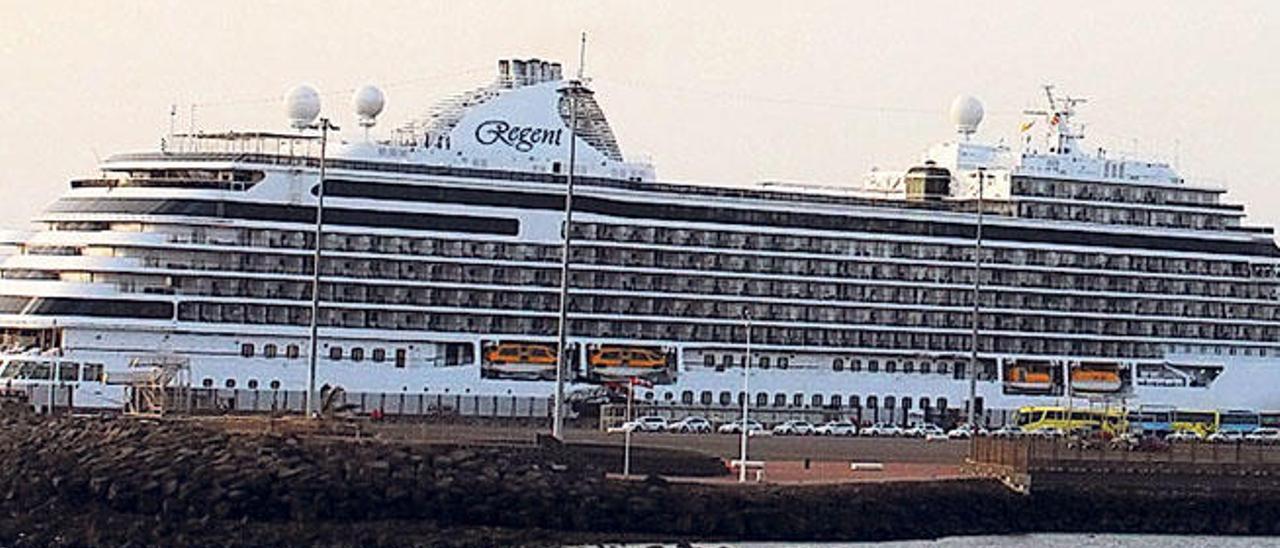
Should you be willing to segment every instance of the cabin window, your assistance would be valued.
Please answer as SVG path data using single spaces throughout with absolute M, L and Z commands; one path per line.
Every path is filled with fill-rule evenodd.
M 334 346 L 329 348 L 329 359 L 337 361 L 342 359 L 343 351 L 342 347 L 338 346 Z
M 269 383 L 269 387 L 273 390 L 279 390 L 281 386 L 281 384 L 279 380 L 273 380 Z
M 779 357 L 777 364 L 778 369 L 788 369 L 789 365 L 789 357 Z
M 850 361 L 849 368 L 850 372 L 860 372 L 862 369 L 862 359 L 854 359 Z
M 874 359 L 868 361 L 868 372 L 875 373 L 879 371 L 879 361 Z
M 885 363 L 885 371 L 888 373 L 897 373 L 897 365 L 896 361 L 890 360 Z
M 912 361 L 905 361 L 903 365 L 903 372 L 909 374 L 915 372 L 915 363 Z
M 838 372 L 843 371 L 844 367 L 844 360 L 841 358 L 834 358 L 832 367 L 834 371 Z
M 821 407 L 823 404 L 823 396 L 820 394 L 814 394 L 811 398 L 811 407 Z
M 711 405 L 713 402 L 713 393 L 710 391 L 703 391 L 700 395 L 700 403 L 703 405 Z
M 732 404 L 732 396 L 730 392 L 726 391 L 719 392 L 719 401 L 720 405 L 724 406 L 728 406 Z
M 99 364 L 85 363 L 81 380 L 90 381 L 101 382 L 103 377 L 103 365 Z
M 686 390 L 681 393 L 681 402 L 686 405 L 694 403 L 694 395 L 693 391 Z
M 300 353 L 298 344 L 291 344 L 286 347 L 286 358 L 291 359 L 295 359 L 299 357 Z
M 213 387 L 214 383 L 213 379 L 209 378 L 206 378 L 202 380 L 202 386 L 206 388 L 210 388 Z
M 759 392 L 756 396 L 756 407 L 764 407 L 768 405 L 769 397 L 767 393 L 763 392 Z
M 793 406 L 796 407 L 802 407 L 804 404 L 804 397 L 803 393 L 795 393 L 792 398 Z
M 876 396 L 866 396 L 866 407 L 872 409 L 877 408 L 878 401 Z
M 352 361 L 359 362 L 363 361 L 364 357 L 364 349 L 359 347 L 351 349 L 351 357 Z
M 712 354 L 704 354 L 704 365 L 709 368 L 715 367 L 715 356 Z
M 931 371 L 931 362 L 920 362 L 920 373 L 925 374 L 929 374 Z
M 850 408 L 857 408 L 861 407 L 860 397 L 856 395 L 850 395 L 848 404 Z
M 241 355 L 246 358 L 254 356 L 254 345 L 251 343 L 245 343 L 241 345 Z
M 372 361 L 379 363 L 386 361 L 386 350 L 381 348 L 377 348 L 372 351 Z
M 782 393 L 776 393 L 774 399 L 774 407 L 785 407 L 787 402 L 786 394 Z
M 664 392 L 663 395 L 663 400 L 666 401 L 671 401 L 675 398 L 674 397 L 673 393 L 669 392 Z
M 833 394 L 830 399 L 830 406 L 838 408 L 842 406 L 842 397 L 838 394 Z
M 901 401 L 901 405 L 904 410 L 908 410 L 912 409 L 912 398 L 908 397 L 903 397 Z
M 937 402 L 936 406 L 939 411 L 943 411 L 947 410 L 947 403 L 948 405 L 947 399 L 943 397 L 940 397 L 936 399 Z
M 758 363 L 760 369 L 770 369 L 770 356 L 761 356 Z
M 277 357 L 277 346 L 274 344 L 266 344 L 263 348 L 263 356 L 266 358 L 273 358 Z
M 257 389 L 259 385 L 259 382 L 255 379 L 250 379 L 247 384 L 248 389 Z
M 236 387 L 236 383 L 235 379 L 230 378 L 225 380 L 225 387 L 229 389 L 233 389 Z
M 406 366 L 407 358 L 407 351 L 404 349 L 396 349 L 395 354 L 395 367 L 399 368 L 403 368 Z

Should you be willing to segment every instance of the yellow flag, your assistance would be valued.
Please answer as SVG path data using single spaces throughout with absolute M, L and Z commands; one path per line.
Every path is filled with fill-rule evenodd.
M 1035 125 L 1035 120 L 1033 119 L 1023 123 L 1020 130 L 1021 132 L 1025 132 Z

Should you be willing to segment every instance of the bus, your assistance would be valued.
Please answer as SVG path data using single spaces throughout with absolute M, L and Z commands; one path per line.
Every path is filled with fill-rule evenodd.
M 1190 431 L 1202 438 L 1216 431 L 1218 427 L 1218 411 L 1174 410 L 1172 428 L 1174 432 Z
M 1256 412 L 1247 410 L 1227 410 L 1218 412 L 1218 418 L 1217 431 L 1228 432 L 1234 432 L 1244 434 L 1250 433 L 1261 426 L 1260 421 L 1260 414 Z
M 1138 435 L 1145 435 L 1149 434 L 1162 436 L 1173 431 L 1173 421 L 1174 409 L 1170 406 L 1141 406 L 1137 409 L 1129 411 L 1126 415 L 1130 431 Z
M 1056 428 L 1066 432 L 1081 430 L 1099 430 L 1113 434 L 1117 434 L 1127 429 L 1125 414 L 1118 409 L 1105 410 L 1085 408 L 1073 409 L 1069 411 L 1063 407 L 1052 407 L 1034 406 L 1019 408 L 1015 416 L 1015 424 L 1024 432 L 1032 432 L 1043 429 Z
M 1280 428 L 1280 412 L 1261 412 L 1259 420 L 1260 427 Z

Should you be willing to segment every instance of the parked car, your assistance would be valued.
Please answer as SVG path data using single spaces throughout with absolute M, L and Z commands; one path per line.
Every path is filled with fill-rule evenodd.
M 1006 425 L 990 433 L 992 437 L 1001 438 L 1016 438 L 1021 437 L 1026 434 L 1021 428 L 1011 425 Z
M 690 416 L 667 425 L 667 432 L 684 433 L 710 433 L 712 430 L 712 425 L 707 419 L 697 416 Z
M 1261 427 L 1256 429 L 1244 436 L 1245 441 L 1252 443 L 1267 444 L 1275 444 L 1280 443 L 1280 428 L 1268 427 Z
M 831 421 L 814 427 L 813 432 L 816 435 L 831 436 L 853 436 L 857 434 L 857 428 L 852 422 L 846 421 Z
M 1244 433 L 1237 431 L 1217 431 L 1206 436 L 1205 441 L 1216 443 L 1236 443 L 1244 441 L 1245 436 Z
M 630 427 L 632 431 L 649 432 L 662 432 L 668 430 L 668 422 L 664 417 L 656 416 L 643 416 L 623 425 L 625 427 Z
M 789 420 L 775 426 L 772 430 L 774 435 L 809 435 L 814 433 L 814 426 L 809 422 L 802 420 Z
M 903 429 L 895 425 L 889 424 L 877 424 L 864 428 L 860 431 L 860 435 L 875 437 L 900 437 L 904 435 Z
M 1201 439 L 1199 435 L 1192 431 L 1186 430 L 1172 432 L 1164 437 L 1165 441 L 1172 442 L 1179 442 L 1200 441 Z
M 935 436 L 946 436 L 946 433 L 938 426 L 931 424 L 919 424 L 909 428 L 904 431 L 904 436 L 916 438 L 926 438 L 931 435 Z
M 973 435 L 984 436 L 989 435 L 989 432 L 984 428 L 980 426 L 975 430 L 969 423 L 963 423 L 952 429 L 951 431 L 947 432 L 947 437 L 951 439 L 970 439 Z
M 1051 439 L 1063 438 L 1067 435 L 1061 428 L 1051 427 L 1047 427 L 1043 428 L 1040 428 L 1032 432 L 1032 434 L 1039 437 Z
M 723 434 L 741 434 L 742 420 L 736 420 L 727 422 L 719 426 L 716 432 Z M 749 433 L 753 435 L 760 432 L 764 431 L 764 426 L 759 422 L 748 418 L 747 423 L 747 429 Z

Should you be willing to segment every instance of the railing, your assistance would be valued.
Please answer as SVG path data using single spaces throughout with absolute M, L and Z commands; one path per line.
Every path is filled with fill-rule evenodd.
M 1086 442 L 1070 439 L 1023 438 L 1007 439 L 982 437 L 974 440 L 970 459 L 977 463 L 1010 467 L 1017 472 L 1028 473 L 1062 470 L 1066 467 L 1096 463 L 1107 464 L 1218 465 L 1263 466 L 1280 474 L 1280 445 L 1241 442 L 1229 443 L 1194 442 L 1140 444 L 1133 446 L 1108 442 Z

